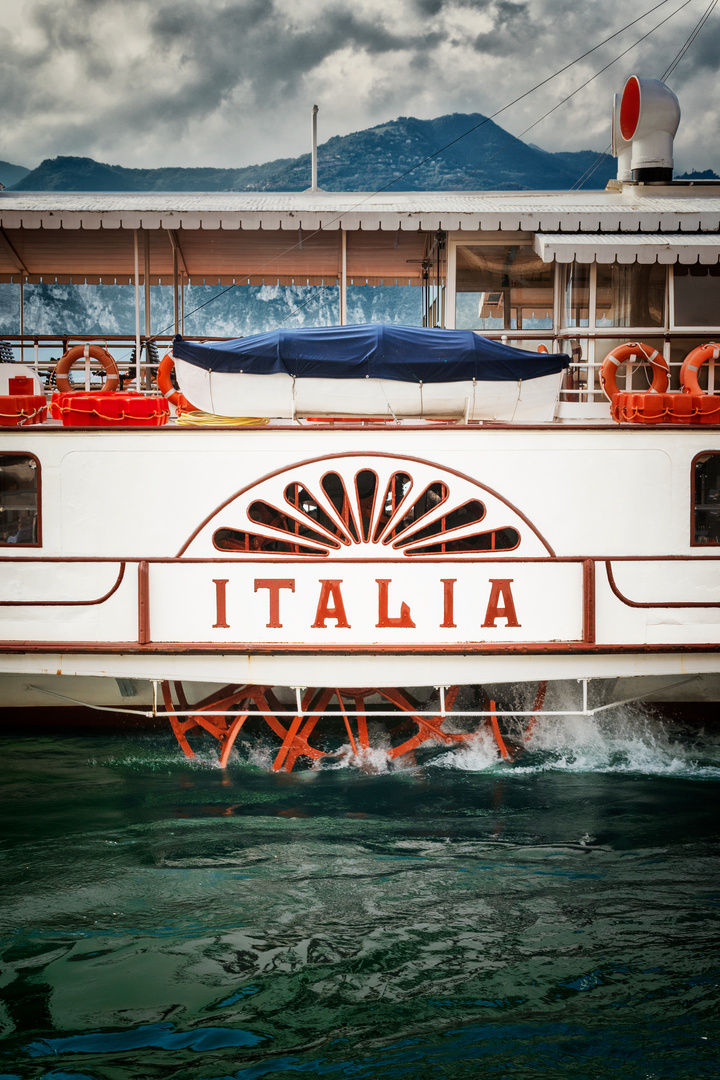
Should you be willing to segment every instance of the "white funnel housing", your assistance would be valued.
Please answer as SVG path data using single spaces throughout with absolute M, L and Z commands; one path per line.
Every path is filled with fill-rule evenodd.
M 632 76 L 627 82 L 623 91 L 619 114 L 619 127 L 621 138 L 632 144 L 631 161 L 632 179 L 638 181 L 668 181 L 672 179 L 673 163 L 673 140 L 680 121 L 680 106 L 675 94 L 660 80 Z

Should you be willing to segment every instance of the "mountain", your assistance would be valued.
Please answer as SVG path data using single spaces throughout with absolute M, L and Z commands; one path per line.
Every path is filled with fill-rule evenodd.
M 168 167 L 140 169 L 100 163 L 86 157 L 59 157 L 45 160 L 40 165 L 14 185 L 13 190 L 34 191 L 154 192 L 159 191 L 232 191 L 238 173 L 238 169 L 200 168 L 178 168 Z M 243 171 L 251 175 L 268 167 L 256 166 Z
M 598 165 L 582 186 L 601 189 L 616 172 L 615 160 L 592 151 L 551 153 L 521 141 L 480 114 L 453 114 L 427 121 L 406 116 L 350 135 L 333 137 L 318 148 L 318 183 L 326 191 L 376 191 L 390 185 L 393 190 L 560 190 L 573 187 L 592 166 Z M 96 162 L 92 158 L 60 157 L 43 161 L 39 167 L 13 182 L 13 191 L 300 191 L 310 186 L 310 154 L 237 169 L 167 167 L 136 169 Z
M 4 161 L 0 161 L 0 183 L 7 188 L 19 182 L 30 172 L 27 168 L 9 163 Z
M 712 180 L 716 181 L 720 179 L 718 175 L 710 169 L 702 171 L 693 170 L 680 175 L 676 179 L 681 179 L 694 181 L 703 180 Z

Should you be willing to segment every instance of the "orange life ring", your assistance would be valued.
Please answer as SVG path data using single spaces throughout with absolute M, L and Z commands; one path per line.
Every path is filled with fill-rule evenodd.
M 174 368 L 174 358 L 171 352 L 165 354 L 159 365 L 157 372 L 157 382 L 158 388 L 163 396 L 167 400 L 175 406 L 179 405 L 183 396 L 172 383 L 172 372 Z
M 617 370 L 619 366 L 634 358 L 640 358 L 650 363 L 653 369 L 653 380 L 650 389 L 650 393 L 664 393 L 667 389 L 669 382 L 669 372 L 667 362 L 661 354 L 650 346 L 637 342 L 628 342 L 614 348 L 608 353 L 603 362 L 600 372 L 600 385 L 605 395 L 610 401 L 618 392 L 616 377 Z
M 68 349 L 57 363 L 55 370 L 55 381 L 57 388 L 60 392 L 78 392 L 72 386 L 68 377 L 70 369 L 77 360 L 83 358 L 87 348 L 89 356 L 101 363 L 105 371 L 106 377 L 101 393 L 113 392 L 119 388 L 120 384 L 119 370 L 114 359 L 102 346 L 93 344 L 80 344 Z
M 712 342 L 697 347 L 688 354 L 682 364 L 680 375 L 681 386 L 684 392 L 694 394 L 705 394 L 699 385 L 698 376 L 699 368 L 709 359 L 717 360 L 720 356 L 720 343 Z
M 172 373 L 174 366 L 174 357 L 170 351 L 163 358 L 159 365 L 157 372 L 157 382 L 158 388 L 165 399 L 182 411 L 197 411 L 196 407 L 172 384 Z

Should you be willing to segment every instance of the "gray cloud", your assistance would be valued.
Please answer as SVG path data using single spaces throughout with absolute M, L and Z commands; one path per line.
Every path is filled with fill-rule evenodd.
M 0 93 L 5 107 L 0 157 L 32 167 L 45 157 L 75 153 L 129 165 L 192 164 L 241 165 L 306 151 L 310 105 L 319 103 L 321 139 L 376 124 L 401 114 L 430 117 L 452 112 L 493 112 L 634 17 L 622 0 L 593 5 L 563 0 L 374 0 L 154 0 L 0 0 L 5 45 L 0 60 Z M 527 138 L 549 149 L 605 148 L 612 95 L 632 72 L 658 77 L 672 60 L 706 6 L 697 0 L 536 128 Z M 719 14 L 712 17 L 670 82 L 680 95 L 684 118 L 677 141 L 678 162 L 720 168 L 716 133 L 718 112 L 711 89 L 719 61 L 715 50 Z M 674 9 L 668 4 L 497 118 L 511 133 L 519 133 Z

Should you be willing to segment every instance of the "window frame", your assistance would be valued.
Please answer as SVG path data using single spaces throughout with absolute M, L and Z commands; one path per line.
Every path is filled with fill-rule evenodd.
M 668 305 L 667 321 L 669 329 L 679 335 L 686 336 L 702 336 L 707 340 L 712 340 L 717 324 L 710 323 L 699 325 L 693 325 L 677 324 L 675 320 L 675 269 L 678 262 L 670 265 Z M 693 265 L 691 264 L 679 264 L 683 265 Z
M 711 547 L 720 548 L 720 540 L 709 543 L 696 540 L 696 469 L 699 459 L 710 456 L 714 456 L 720 458 L 720 451 L 713 449 L 706 449 L 695 454 L 691 462 L 691 483 L 690 490 L 691 494 L 690 505 L 690 547 L 703 549 Z M 718 511 L 720 511 L 720 502 L 718 505 Z
M 4 553 L 12 549 L 35 549 L 43 547 L 42 522 L 42 470 L 39 458 L 31 452 L 15 451 L 3 451 L 0 456 L 4 458 L 15 458 L 30 459 L 35 462 L 37 480 L 36 485 L 37 512 L 36 525 L 36 541 L 31 543 L 18 543 L 12 544 L 0 543 L 0 551 Z
M 455 329 L 457 322 L 457 247 L 483 247 L 516 246 L 528 248 L 534 255 L 534 233 L 525 231 L 509 232 L 489 232 L 478 235 L 449 233 L 447 243 L 447 268 L 446 309 L 445 324 L 446 328 Z M 552 303 L 552 327 L 538 328 L 496 328 L 492 329 L 468 328 L 478 335 L 500 340 L 513 339 L 541 340 L 556 337 L 558 329 L 557 285 L 557 275 L 551 264 L 546 264 L 551 273 Z

